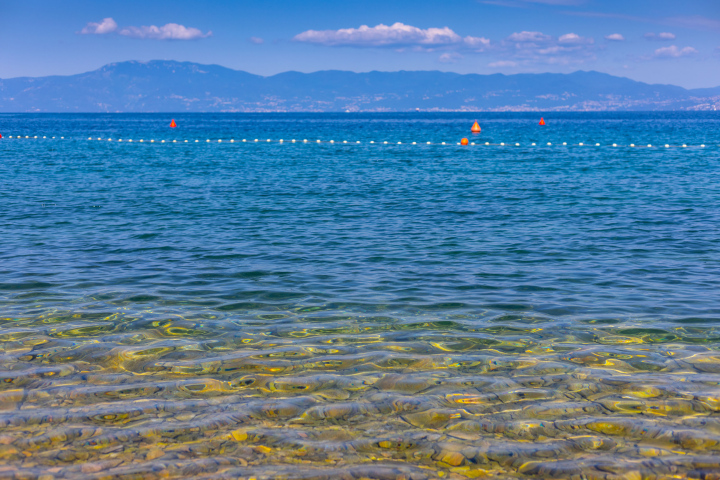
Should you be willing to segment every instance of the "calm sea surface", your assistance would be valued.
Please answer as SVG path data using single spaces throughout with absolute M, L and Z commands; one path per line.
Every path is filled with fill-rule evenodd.
M 167 128 L 172 115 L 0 115 L 0 414 L 0 479 L 105 478 L 465 479 L 476 478 L 631 479 L 720 478 L 720 114 L 548 114 L 543 128 L 536 114 L 340 114 L 174 115 L 178 128 Z M 468 128 L 477 117 L 484 131 L 471 138 Z M 462 136 L 482 145 L 456 146 Z

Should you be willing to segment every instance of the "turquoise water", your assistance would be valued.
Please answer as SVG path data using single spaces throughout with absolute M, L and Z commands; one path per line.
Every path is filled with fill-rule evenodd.
M 413 478 L 713 478 L 720 469 L 720 235 L 720 115 L 712 113 L 544 114 L 548 126 L 538 127 L 536 114 L 335 114 L 177 115 L 174 130 L 165 115 L 0 115 L 0 426 L 0 478 Z M 456 146 L 462 136 L 475 142 L 507 145 Z M 484 131 L 471 137 L 468 128 L 477 117 Z

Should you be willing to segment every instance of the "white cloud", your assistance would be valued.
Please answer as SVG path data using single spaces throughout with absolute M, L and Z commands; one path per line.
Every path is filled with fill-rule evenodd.
M 480 37 L 461 37 L 448 27 L 423 29 L 398 22 L 390 26 L 380 24 L 374 27 L 363 25 L 358 28 L 352 28 L 320 31 L 310 30 L 300 33 L 293 38 L 294 41 L 329 46 L 378 47 L 399 47 L 412 46 L 424 49 L 432 49 L 442 47 L 462 47 L 478 49 L 485 49 L 491 43 L 488 39 Z
M 676 37 L 673 33 L 667 32 L 662 32 L 657 34 L 650 32 L 645 34 L 644 37 L 649 40 L 666 41 L 671 41 L 676 39 Z
M 454 52 L 446 52 L 441 55 L 438 59 L 441 63 L 455 63 L 461 59 L 464 58 L 461 54 Z
M 90 22 L 78 33 L 83 34 L 106 34 L 114 32 L 118 26 L 116 22 L 112 18 L 108 17 L 103 19 L 102 22 L 97 23 L 95 22 Z
M 580 36 L 574 33 L 569 33 L 563 35 L 559 37 L 558 42 L 561 44 L 568 44 L 575 45 L 586 44 L 590 44 L 594 43 L 594 39 Z
M 691 47 L 686 47 L 681 49 L 674 45 L 670 46 L 656 49 L 653 55 L 654 58 L 676 58 L 690 56 L 697 54 L 698 52 L 695 48 Z
M 253 36 L 248 39 L 251 43 L 256 44 L 262 44 L 264 43 L 264 39 L 261 39 L 263 38 Z
M 605 39 L 611 41 L 625 41 L 625 37 L 621 34 L 617 33 L 613 34 L 612 34 L 605 36 Z
M 109 17 L 104 19 L 101 23 L 90 22 L 78 33 L 83 34 L 107 34 L 116 33 L 120 35 L 136 38 L 147 39 L 172 40 L 190 40 L 208 37 L 212 35 L 212 32 L 203 33 L 200 29 L 185 26 L 173 23 L 169 23 L 160 27 L 154 25 L 137 27 L 133 26 L 125 27 L 118 31 L 118 26 L 114 19 Z
M 503 51 L 510 61 L 521 61 L 524 65 L 537 64 L 561 64 L 566 65 L 574 63 L 581 63 L 595 58 L 594 53 L 594 38 L 583 37 L 574 33 L 570 33 L 555 37 L 534 31 L 523 31 L 512 34 L 496 46 L 495 51 Z
M 212 35 L 211 30 L 204 34 L 200 29 L 185 26 L 173 23 L 169 23 L 159 27 L 154 25 L 137 27 L 132 26 L 121 29 L 118 34 L 134 38 L 145 39 L 170 40 L 191 40 L 205 38 Z
M 453 62 L 461 58 L 460 53 L 485 53 L 498 56 L 492 65 L 503 67 L 514 65 L 549 64 L 575 64 L 595 59 L 595 40 L 590 37 L 584 37 L 575 33 L 569 33 L 556 37 L 536 31 L 522 31 L 513 33 L 505 39 L 495 42 L 483 37 L 469 36 L 462 37 L 448 27 L 423 29 L 398 22 L 390 26 L 382 24 L 372 27 L 365 25 L 359 27 L 335 30 L 308 30 L 293 37 L 293 41 L 335 47 L 395 48 L 398 52 L 409 50 L 414 51 L 439 51 L 443 53 L 437 60 L 446 63 Z
M 509 41 L 521 43 L 536 42 L 544 42 L 549 41 L 552 37 L 548 35 L 545 35 L 540 32 L 523 31 L 521 32 L 511 34 L 508 38 Z
M 517 62 L 511 61 L 498 61 L 488 64 L 488 66 L 494 68 L 515 67 L 518 65 Z

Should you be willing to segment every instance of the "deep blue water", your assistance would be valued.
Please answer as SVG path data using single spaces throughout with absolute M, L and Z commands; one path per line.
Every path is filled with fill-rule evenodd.
M 539 114 L 476 114 L 177 114 L 175 130 L 168 115 L 0 115 L 0 305 L 0 335 L 7 388 L 39 396 L 35 407 L 6 394 L 8 424 L 23 409 L 56 416 L 72 407 L 90 409 L 87 419 L 112 407 L 125 412 L 136 401 L 187 402 L 182 381 L 200 382 L 211 395 L 230 395 L 243 408 L 282 389 L 261 387 L 244 397 L 233 388 L 249 374 L 278 375 L 276 382 L 305 380 L 331 393 L 306 397 L 328 409 L 340 402 L 372 417 L 365 406 L 387 401 L 341 386 L 341 378 L 367 373 L 378 386 L 394 375 L 422 383 L 444 368 L 438 392 L 418 401 L 426 407 L 448 409 L 448 396 L 468 393 L 445 382 L 480 365 L 510 365 L 497 373 L 505 380 L 516 377 L 519 362 L 554 366 L 535 373 L 562 375 L 555 388 L 565 396 L 528 397 L 543 403 L 582 401 L 604 410 L 574 410 L 565 403 L 549 417 L 530 412 L 525 418 L 551 418 L 560 433 L 560 422 L 592 415 L 625 418 L 627 398 L 674 416 L 676 424 L 701 416 L 717 420 L 720 373 L 720 115 L 713 113 L 544 114 L 547 126 L 538 127 Z M 559 463 L 546 469 L 489 459 L 488 474 L 563 478 L 581 472 L 601 472 L 605 461 L 634 478 L 632 442 L 645 441 L 624 431 L 625 443 L 604 444 L 597 458 L 584 447 L 553 447 Z M 477 456 L 447 457 L 444 435 L 458 425 L 404 417 L 387 431 L 431 435 L 411 442 L 434 452 L 414 461 L 391 455 L 376 473 L 422 478 L 424 470 L 402 470 L 427 464 L 456 476 L 484 464 Z M 226 454 L 235 474 L 274 475 L 288 463 L 253 447 Z M 78 455 L 67 461 L 6 453 L 7 464 L 29 473 L 60 465 L 58 476 L 78 475 Z M 692 448 L 673 430 L 667 442 L 651 441 L 648 448 L 687 449 L 674 468 L 686 472 L 705 471 L 687 458 L 701 458 L 715 447 Z M 95 421 L 63 419 L 53 425 L 17 422 L 14 449 L 21 438 Z M 162 392 L 107 398 L 120 384 L 175 384 Z M 187 475 L 181 464 L 186 458 L 216 458 L 224 447 L 214 452 L 161 459 L 170 474 Z M 720 438 L 719 428 L 682 423 L 693 438 Z M 152 447 L 141 443 L 125 455 L 152 466 Z M 136 433 L 158 419 L 149 414 L 139 423 L 111 424 Z M 579 398 L 571 386 L 582 381 L 605 386 Z M 672 390 L 676 377 L 695 372 L 699 384 Z M 65 438 L 50 447 L 83 451 L 87 445 Z M 88 382 L 106 387 L 101 400 L 77 386 Z M 373 436 L 366 422 L 332 423 Z M 329 451 L 317 446 L 312 461 L 327 468 Z M 303 404 L 285 418 L 291 423 L 316 408 Z M 70 384 L 76 393 L 56 404 L 41 395 L 58 396 Z M 495 403 L 490 410 L 474 411 L 466 405 L 463 415 L 502 414 Z M 283 452 L 296 447 L 276 439 L 262 444 Z M 131 464 L 110 462 L 97 471 L 121 472 Z M 505 145 L 457 146 L 460 138 Z M 90 450 L 91 461 L 104 462 L 113 455 Z M 626 388 L 605 380 L 616 373 L 631 385 Z M 542 438 L 571 442 L 564 434 L 542 432 Z M 665 472 L 666 465 L 648 464 L 639 472 Z M 348 460 L 336 468 L 364 468 L 365 463 Z M 211 406 L 176 407 L 195 415 Z M 475 118 L 482 124 L 482 134 L 469 136 Z M 384 389 L 416 396 L 422 389 Z M 318 446 L 348 441 L 319 437 Z M 519 453 L 538 463 L 546 454 Z M 592 460 L 581 463 L 572 456 L 581 451 Z M 634 395 L 653 387 L 661 393 Z M 45 378 L 49 367 L 59 378 Z

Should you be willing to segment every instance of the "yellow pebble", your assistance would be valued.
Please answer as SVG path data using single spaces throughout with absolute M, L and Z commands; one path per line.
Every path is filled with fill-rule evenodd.
M 235 441 L 239 441 L 238 442 L 246 440 L 248 436 L 246 432 L 242 430 L 236 430 L 231 432 L 231 435 Z
M 442 461 L 450 465 L 454 466 L 458 466 L 462 464 L 465 458 L 461 453 L 457 452 L 449 452 L 442 457 Z

